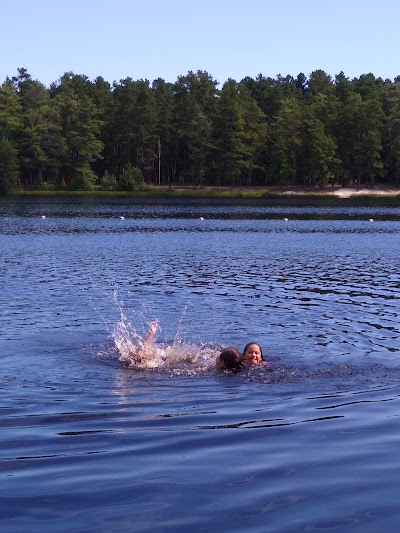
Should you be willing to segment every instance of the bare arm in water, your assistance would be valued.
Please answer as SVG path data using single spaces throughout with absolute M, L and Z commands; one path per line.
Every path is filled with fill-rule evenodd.
M 149 324 L 149 329 L 148 333 L 145 338 L 139 346 L 135 346 L 129 353 L 129 364 L 138 363 L 143 363 L 153 358 L 156 352 L 155 336 L 160 328 L 157 321 L 154 321 Z
M 157 321 L 154 321 L 150 323 L 149 327 L 149 331 L 145 339 L 144 344 L 144 345 L 153 344 L 155 343 L 155 337 L 160 327 Z

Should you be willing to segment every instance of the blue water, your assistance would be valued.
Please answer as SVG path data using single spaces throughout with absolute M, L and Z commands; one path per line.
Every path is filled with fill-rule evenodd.
M 1 532 L 80 531 L 220 531 L 392 531 L 400 524 L 399 481 L 400 350 L 399 333 L 400 204 L 395 201 L 383 202 L 336 200 L 177 200 L 1 198 L 0 203 L 0 510 Z M 149 320 L 158 319 L 161 326 L 160 345 L 170 345 L 177 339 L 193 347 L 243 346 L 252 339 L 261 343 L 270 365 L 231 375 L 215 370 L 212 357 L 198 364 L 149 370 L 128 369 L 121 364 L 113 336 L 122 309 L 137 333 L 144 334 Z

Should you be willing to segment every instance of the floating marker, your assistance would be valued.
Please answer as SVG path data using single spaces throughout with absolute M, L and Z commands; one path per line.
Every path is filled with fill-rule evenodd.
M 123 220 L 126 218 L 123 216 L 121 216 L 120 219 Z
M 41 218 L 44 219 L 47 217 L 45 215 L 41 215 Z
M 289 219 L 285 217 L 284 220 L 285 221 L 287 222 Z
M 199 220 L 203 221 L 204 219 L 204 217 L 200 217 L 201 218 Z
M 368 220 L 371 222 L 375 221 L 371 218 Z

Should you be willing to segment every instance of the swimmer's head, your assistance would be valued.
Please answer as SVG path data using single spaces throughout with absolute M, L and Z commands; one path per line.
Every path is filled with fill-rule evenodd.
M 258 364 L 265 360 L 264 359 L 261 345 L 255 342 L 251 342 L 246 345 L 243 352 L 242 359 L 244 361 L 251 364 Z
M 220 353 L 219 358 L 222 366 L 225 369 L 237 371 L 241 370 L 242 366 L 242 358 L 240 352 L 236 348 L 232 347 L 227 347 Z

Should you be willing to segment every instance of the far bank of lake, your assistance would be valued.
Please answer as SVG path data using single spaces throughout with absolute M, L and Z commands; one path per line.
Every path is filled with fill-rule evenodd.
M 38 190 L 30 191 L 26 190 L 14 191 L 10 196 L 20 195 L 39 196 L 94 196 L 105 197 L 176 198 L 258 198 L 298 196 L 305 197 L 335 197 L 339 198 L 376 197 L 400 197 L 400 188 L 383 188 L 379 187 L 371 189 L 363 188 L 355 188 L 333 187 L 324 189 L 312 188 L 280 187 L 276 186 L 264 187 L 222 187 L 206 186 L 202 187 L 182 186 L 157 186 L 151 185 L 142 190 L 134 191 L 115 191 L 93 190 L 88 191 L 76 190 Z

